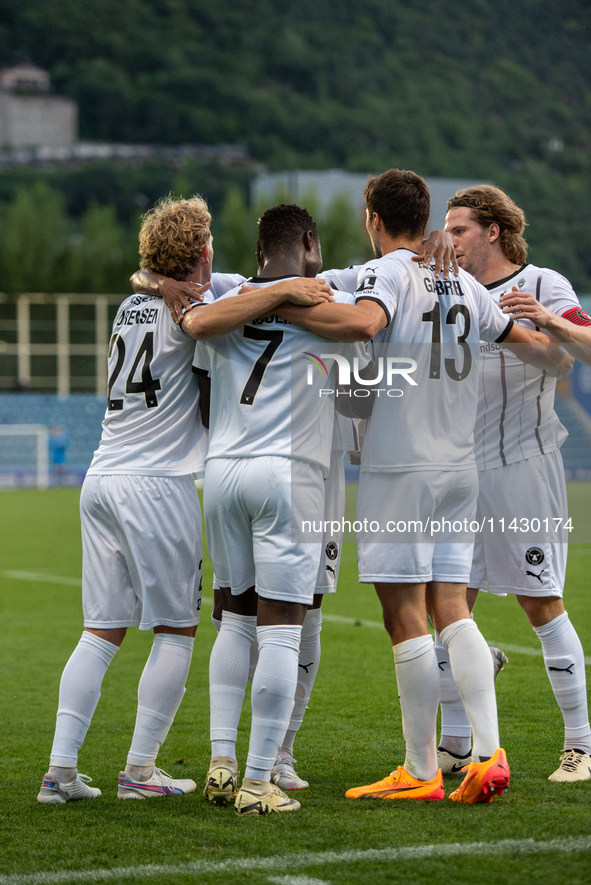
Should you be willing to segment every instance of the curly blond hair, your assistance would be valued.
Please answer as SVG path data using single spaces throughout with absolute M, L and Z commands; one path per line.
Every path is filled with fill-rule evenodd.
M 500 242 L 502 250 L 507 259 L 518 266 L 526 263 L 528 244 L 522 235 L 527 225 L 524 212 L 514 202 L 510 197 L 499 188 L 491 185 L 477 185 L 457 192 L 448 202 L 448 211 L 454 208 L 465 207 L 470 208 L 473 219 L 484 228 L 493 223 L 498 224 L 500 229 Z
M 201 253 L 204 246 L 209 243 L 211 215 L 204 199 L 197 195 L 187 199 L 176 200 L 170 195 L 158 201 L 143 217 L 139 235 L 139 253 L 141 257 L 141 268 L 147 270 L 180 280 L 188 279 L 202 259 Z

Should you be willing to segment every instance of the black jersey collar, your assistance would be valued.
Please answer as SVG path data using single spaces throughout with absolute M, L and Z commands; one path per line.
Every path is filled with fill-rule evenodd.
M 492 290 L 505 283 L 522 273 L 528 265 L 528 261 L 512 274 L 502 279 L 493 282 L 489 284 L 485 284 L 485 288 L 488 290 Z

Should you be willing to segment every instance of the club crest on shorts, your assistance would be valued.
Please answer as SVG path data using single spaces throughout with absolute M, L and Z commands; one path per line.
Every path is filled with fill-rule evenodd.
M 539 565 L 544 562 L 545 556 L 543 550 L 538 547 L 533 546 L 528 549 L 525 554 L 525 558 L 528 564 L 533 565 Z
M 338 545 L 334 542 L 329 542 L 326 546 L 325 551 L 327 558 L 332 561 L 336 560 L 338 553 Z

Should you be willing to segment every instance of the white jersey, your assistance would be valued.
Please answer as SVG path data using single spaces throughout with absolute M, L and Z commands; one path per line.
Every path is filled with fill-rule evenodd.
M 335 411 L 335 421 L 332 445 L 333 451 L 359 451 L 359 439 L 356 419 L 347 418 Z M 342 269 L 331 269 L 321 272 L 318 276 L 325 279 L 328 284 L 335 290 L 344 293 L 354 293 L 356 288 L 360 265 L 357 265 Z
M 334 289 L 341 292 L 354 293 L 357 287 L 358 276 L 361 266 L 357 265 L 342 269 L 332 269 L 319 273 L 318 276 L 323 279 Z
M 113 332 L 109 347 L 108 378 L 108 404 L 100 443 L 89 469 L 88 474 L 124 474 L 158 476 L 202 475 L 206 444 L 205 432 L 198 411 L 199 392 L 197 378 L 190 372 L 195 342 L 174 323 L 166 306 L 160 296 L 132 295 L 121 304 L 113 325 Z
M 321 357 L 328 352 L 346 356 L 352 364 L 355 357 L 363 367 L 368 361 L 364 344 L 329 341 L 274 315 L 255 320 L 230 334 L 206 341 L 197 342 L 194 365 L 197 373 L 209 374 L 212 379 L 209 447 L 207 458 L 247 458 L 268 455 L 300 459 L 320 467 L 324 475 L 328 474 L 334 423 L 334 398 L 329 392 L 335 390 L 336 364 Z M 265 286 L 276 281 L 255 278 L 248 283 Z M 337 293 L 334 300 L 352 303 L 352 296 Z M 234 297 L 239 291 L 234 290 L 223 297 Z
M 335 410 L 334 419 L 334 425 L 332 443 L 332 450 L 338 452 L 359 451 L 359 437 L 357 423 L 357 419 L 348 418 L 342 415 Z
M 216 272 L 211 274 L 211 286 L 207 293 L 205 293 L 204 301 L 212 301 L 216 300 L 229 291 L 237 287 L 246 282 L 246 278 L 239 274 L 219 273 Z
M 568 434 L 554 411 L 556 372 L 537 368 L 524 363 L 511 353 L 493 344 L 481 344 L 482 354 L 477 419 L 475 431 L 475 452 L 479 471 L 496 468 L 559 449 Z M 551 270 L 527 264 L 509 277 L 486 287 L 495 303 L 514 286 L 535 296 L 545 308 L 561 316 L 581 310 L 581 306 L 571 285 L 563 276 Z M 536 327 L 528 320 L 519 320 L 520 324 L 532 329 Z
M 473 437 L 478 391 L 478 351 L 480 338 L 501 342 L 513 325 L 473 277 L 461 270 L 458 277 L 452 274 L 448 281 L 436 280 L 431 269 L 421 267 L 411 260 L 413 253 L 406 249 L 399 249 L 365 265 L 360 271 L 356 299 L 377 301 L 385 311 L 389 323 L 374 339 L 376 379 L 383 370 L 382 380 L 373 385 L 376 392 L 372 414 L 367 424 L 362 456 L 362 471 L 464 470 L 474 468 Z

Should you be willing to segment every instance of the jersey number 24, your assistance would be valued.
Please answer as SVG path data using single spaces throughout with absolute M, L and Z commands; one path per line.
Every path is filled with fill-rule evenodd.
M 150 365 L 153 358 L 154 332 L 147 332 L 136 354 L 130 371 L 127 377 L 125 393 L 144 393 L 147 408 L 154 408 L 158 406 L 156 391 L 161 389 L 160 380 L 152 378 Z M 123 409 L 123 399 L 113 399 L 111 395 L 112 389 L 123 367 L 126 355 L 126 349 L 125 342 L 121 335 L 116 334 L 111 337 L 108 355 L 110 359 L 115 347 L 117 348 L 117 361 L 108 381 L 108 411 L 117 411 Z M 141 381 L 134 381 L 134 376 L 143 357 L 143 364 L 141 374 Z

